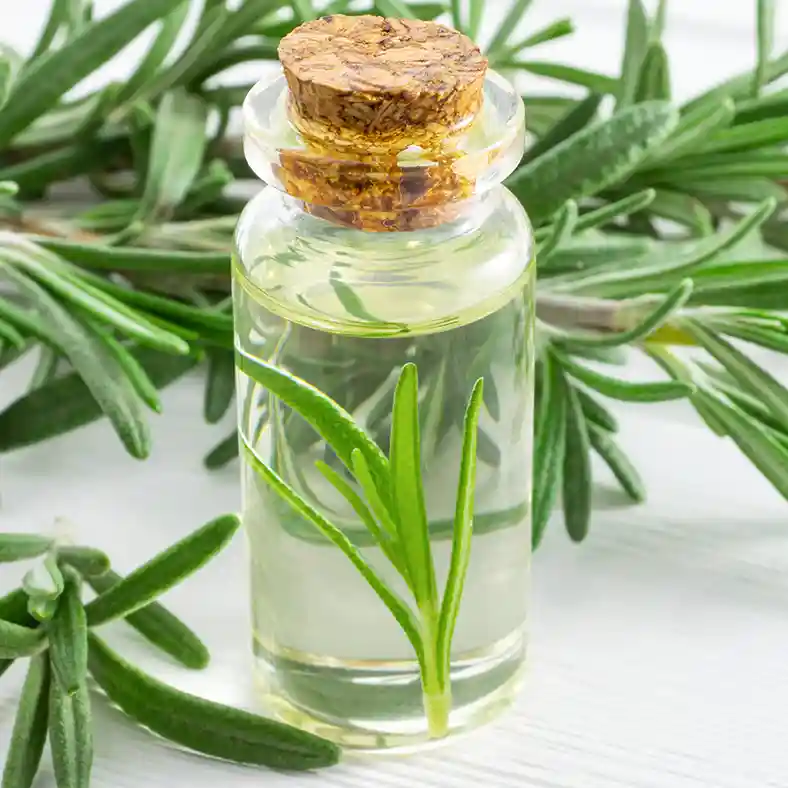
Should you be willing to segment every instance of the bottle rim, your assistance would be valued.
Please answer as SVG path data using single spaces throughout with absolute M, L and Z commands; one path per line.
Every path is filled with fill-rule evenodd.
M 525 145 L 525 104 L 511 83 L 494 70 L 488 70 L 484 83 L 484 100 L 480 112 L 471 123 L 464 122 L 454 129 L 445 130 L 446 145 L 437 152 L 410 145 L 398 149 L 384 148 L 372 141 L 363 139 L 350 147 L 341 140 L 327 147 L 324 139 L 318 144 L 303 133 L 291 115 L 288 85 L 280 66 L 277 74 L 260 80 L 249 92 L 242 106 L 245 157 L 252 171 L 265 183 L 306 203 L 344 214 L 343 222 L 363 226 L 364 222 L 375 224 L 373 216 L 378 215 L 383 229 L 416 229 L 401 226 L 402 213 L 411 216 L 407 223 L 425 226 L 452 218 L 444 215 L 452 204 L 463 202 L 502 183 L 520 165 Z

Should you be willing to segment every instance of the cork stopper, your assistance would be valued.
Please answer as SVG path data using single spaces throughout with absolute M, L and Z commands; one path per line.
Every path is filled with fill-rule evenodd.
M 304 24 L 285 37 L 279 46 L 279 54 L 297 116 L 308 124 L 322 124 L 341 139 L 352 140 L 355 135 L 362 135 L 372 142 L 377 138 L 399 138 L 405 146 L 419 139 L 429 146 L 450 131 L 464 126 L 476 116 L 481 105 L 487 61 L 470 39 L 458 32 L 435 23 L 406 19 L 388 19 L 375 16 L 355 16 L 332 15 Z
M 464 35 L 436 23 L 365 16 L 332 15 L 303 24 L 284 38 L 278 51 L 289 89 L 289 116 L 305 143 L 306 150 L 282 151 L 280 177 L 288 193 L 303 199 L 312 213 L 370 231 L 414 230 L 450 220 L 457 212 L 456 203 L 474 194 L 474 176 L 455 171 L 454 163 L 462 154 L 456 140 L 477 116 L 482 105 L 487 62 L 477 47 Z M 402 151 L 418 148 L 422 161 L 399 162 Z

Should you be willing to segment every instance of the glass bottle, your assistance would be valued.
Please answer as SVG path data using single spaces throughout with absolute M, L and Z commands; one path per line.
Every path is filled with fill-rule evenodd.
M 285 73 L 255 85 L 244 104 L 245 152 L 251 167 L 267 185 L 246 207 L 238 224 L 233 270 L 237 357 L 270 362 L 311 383 L 340 404 L 387 453 L 395 384 L 404 364 L 412 361 L 418 369 L 422 472 L 437 585 L 442 590 L 448 572 L 465 409 L 475 381 L 484 379 L 484 399 L 478 435 L 474 525 L 468 572 L 451 650 L 451 710 L 437 733 L 425 712 L 418 662 L 402 629 L 345 555 L 273 492 L 248 460 L 261 460 L 348 536 L 371 566 L 406 598 L 409 592 L 348 503 L 315 467 L 322 460 L 354 484 L 352 477 L 308 423 L 239 369 L 237 375 L 243 482 L 243 513 L 250 551 L 253 634 L 256 674 L 266 699 L 281 718 L 352 748 L 371 750 L 412 747 L 480 725 L 506 707 L 516 694 L 525 660 L 529 577 L 535 285 L 532 232 L 523 208 L 501 183 L 522 159 L 525 109 L 514 88 L 492 71 L 468 39 L 435 24 L 366 17 L 330 17 L 306 24 L 284 39 L 280 53 Z M 420 92 L 392 87 L 414 50 L 432 65 L 420 71 Z M 434 90 L 433 65 L 443 80 L 455 78 L 453 98 Z M 374 71 L 362 90 L 345 79 L 369 67 Z M 389 73 L 379 57 L 394 50 L 397 61 Z M 325 62 L 343 67 L 325 79 Z M 380 48 L 371 59 L 364 47 Z

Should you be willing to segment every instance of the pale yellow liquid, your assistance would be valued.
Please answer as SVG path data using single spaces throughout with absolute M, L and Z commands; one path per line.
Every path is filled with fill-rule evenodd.
M 513 248 L 504 211 L 496 241 L 485 249 L 449 227 L 406 234 L 375 235 L 349 231 L 305 215 L 296 219 L 300 226 L 264 233 L 266 195 L 261 195 L 240 245 L 244 264 L 236 261 L 234 286 L 238 350 L 252 357 L 274 361 L 331 395 L 387 450 L 391 392 L 403 363 L 414 360 L 419 370 L 424 481 L 438 586 L 442 590 L 450 562 L 451 528 L 460 462 L 462 416 L 475 379 L 484 376 L 486 396 L 480 423 L 482 435 L 478 458 L 474 532 L 469 570 L 453 644 L 451 733 L 469 729 L 497 714 L 514 697 L 524 665 L 530 549 L 530 487 L 533 344 L 533 266 L 509 258 L 527 251 Z M 345 556 L 276 496 L 247 464 L 243 470 L 244 518 L 250 546 L 254 645 L 260 685 L 275 710 L 287 720 L 352 747 L 375 750 L 418 746 L 428 740 L 418 665 L 411 646 L 396 621 Z M 341 466 L 305 422 L 269 397 L 254 381 L 238 373 L 241 438 L 252 451 L 353 539 L 366 559 L 407 599 L 408 591 L 342 497 L 314 468 L 318 459 Z M 447 265 L 457 277 L 446 276 Z

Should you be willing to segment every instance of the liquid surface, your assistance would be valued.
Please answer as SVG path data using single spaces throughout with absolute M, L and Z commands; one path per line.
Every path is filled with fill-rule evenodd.
M 448 570 L 465 409 L 475 380 L 485 378 L 485 401 L 480 422 L 474 531 L 469 570 L 452 649 L 453 730 L 461 730 L 487 719 L 511 699 L 524 659 L 530 548 L 530 499 L 533 269 L 512 242 L 512 225 L 487 243 L 444 228 L 407 234 L 391 234 L 364 249 L 371 234 L 351 233 L 355 246 L 342 242 L 343 229 L 302 214 L 310 229 L 279 226 L 279 232 L 264 234 L 256 224 L 234 267 L 237 349 L 252 358 L 275 362 L 329 394 L 387 451 L 394 387 L 403 364 L 414 361 L 419 372 L 422 469 L 438 588 L 442 590 Z M 418 667 L 411 646 L 396 621 L 345 556 L 274 494 L 249 465 L 243 466 L 244 518 L 250 547 L 255 648 L 262 687 L 283 717 L 350 746 L 376 748 L 412 746 L 426 739 L 426 729 Z M 239 371 L 239 409 L 242 440 L 251 451 L 351 538 L 367 561 L 407 600 L 408 590 L 347 503 L 314 467 L 318 460 L 345 474 L 342 465 L 308 424 Z M 265 223 L 265 210 L 253 215 Z

